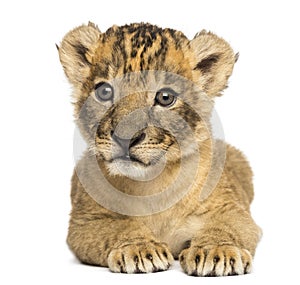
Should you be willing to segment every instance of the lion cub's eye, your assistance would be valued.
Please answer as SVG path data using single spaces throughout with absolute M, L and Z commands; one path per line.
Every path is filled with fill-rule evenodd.
M 169 107 L 175 103 L 178 95 L 174 90 L 167 88 L 169 89 L 162 89 L 157 92 L 156 95 L 155 99 L 156 103 L 164 107 Z
M 114 92 L 113 87 L 109 84 L 105 82 L 99 82 L 95 87 L 95 94 L 96 98 L 100 101 L 105 101 L 112 100 L 114 96 Z

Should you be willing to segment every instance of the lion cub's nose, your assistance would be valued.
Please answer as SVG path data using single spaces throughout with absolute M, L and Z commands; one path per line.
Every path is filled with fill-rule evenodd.
M 131 139 L 123 138 L 120 137 L 113 132 L 115 131 L 111 131 L 111 136 L 114 141 L 118 143 L 121 148 L 126 152 L 132 147 L 140 143 L 145 139 L 146 135 L 144 132 L 139 132 L 132 137 Z

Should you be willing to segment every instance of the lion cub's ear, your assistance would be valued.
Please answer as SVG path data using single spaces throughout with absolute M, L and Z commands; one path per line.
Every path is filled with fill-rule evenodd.
M 83 25 L 74 29 L 65 35 L 59 48 L 58 46 L 60 60 L 63 67 L 66 75 L 72 84 L 77 85 L 83 83 L 89 75 L 90 70 L 90 66 L 92 62 L 92 58 L 94 54 L 96 48 L 96 44 L 98 41 L 101 33 L 99 29 L 94 24 L 90 23 L 87 25 Z
M 221 95 L 221 91 L 226 88 L 228 79 L 232 72 L 234 64 L 237 59 L 232 49 L 228 43 L 222 39 L 209 32 L 203 31 L 195 35 L 193 40 L 190 41 L 190 46 L 195 56 L 195 60 L 192 64 L 195 70 L 193 70 L 195 79 L 199 82 L 201 86 L 206 92 L 208 96 L 212 97 Z

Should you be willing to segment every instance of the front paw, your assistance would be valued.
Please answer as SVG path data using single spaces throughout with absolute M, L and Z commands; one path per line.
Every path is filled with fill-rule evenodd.
M 251 255 L 248 250 L 239 248 L 234 246 L 227 246 L 207 246 L 201 247 L 197 246 L 193 246 L 182 251 L 179 257 L 180 263 L 183 269 L 188 275 L 197 276 L 222 276 L 237 275 L 246 274 L 251 271 L 252 263 L 252 259 Z
M 132 244 L 128 244 L 118 248 L 111 251 L 108 257 L 108 265 L 111 271 L 115 272 L 128 273 L 146 273 L 162 271 L 167 270 L 173 262 L 173 257 L 166 245 L 161 243 L 152 242 L 144 243 Z

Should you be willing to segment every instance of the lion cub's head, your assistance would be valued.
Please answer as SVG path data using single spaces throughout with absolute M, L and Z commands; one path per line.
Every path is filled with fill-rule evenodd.
M 59 56 L 65 72 L 74 89 L 75 113 L 78 125 L 91 150 L 112 175 L 125 175 L 131 178 L 147 177 L 167 163 L 175 163 L 193 154 L 198 148 L 200 142 L 210 138 L 209 120 L 212 98 L 219 95 L 226 86 L 228 78 L 231 74 L 235 60 L 235 55 L 227 43 L 213 34 L 205 31 L 198 33 L 191 42 L 180 32 L 170 29 L 164 29 L 148 24 L 133 24 L 120 27 L 114 26 L 103 33 L 92 23 L 75 28 L 65 36 L 59 48 Z

